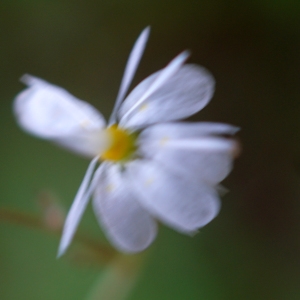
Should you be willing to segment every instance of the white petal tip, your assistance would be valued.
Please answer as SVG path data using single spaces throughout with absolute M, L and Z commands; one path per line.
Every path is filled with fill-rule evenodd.
M 179 57 L 184 61 L 186 61 L 189 57 L 191 55 L 191 51 L 190 50 L 186 50 L 184 51 L 181 53 L 180 53 L 178 57 Z
M 137 40 L 136 39 L 136 44 L 134 45 L 138 45 L 144 47 L 149 37 L 150 31 L 150 26 L 147 26 L 140 34 Z
M 240 131 L 242 129 L 240 127 L 232 126 L 232 133 L 233 135 Z
M 142 31 L 141 35 L 144 34 L 148 36 L 150 32 L 151 28 L 152 27 L 148 26 Z
M 67 250 L 68 246 L 64 241 L 61 241 L 59 247 L 56 258 L 58 259 L 65 254 L 66 250 Z
M 29 74 L 24 74 L 20 79 L 21 82 L 28 86 L 31 86 L 37 84 L 37 83 L 42 84 L 44 83 L 45 85 L 45 81 L 37 77 L 33 76 Z
M 64 253 L 59 250 L 57 253 L 56 258 L 57 259 L 59 259 Z
M 34 77 L 28 74 L 24 74 L 20 79 L 21 82 L 25 84 L 30 86 L 31 85 L 34 83 Z

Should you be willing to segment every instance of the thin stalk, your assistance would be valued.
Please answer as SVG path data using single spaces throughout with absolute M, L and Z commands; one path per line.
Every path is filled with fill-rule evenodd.
M 62 230 L 60 229 L 55 230 L 47 227 L 41 218 L 32 214 L 24 212 L 16 211 L 11 209 L 5 208 L 0 208 L 0 222 L 3 221 L 14 224 L 27 227 L 33 229 L 40 230 L 48 234 L 54 235 L 59 238 L 60 238 Z M 90 237 L 85 234 L 80 233 L 76 233 L 74 240 L 78 242 L 91 250 L 99 255 L 103 261 L 107 263 L 114 259 L 118 252 L 111 247 L 106 245 L 102 244 Z

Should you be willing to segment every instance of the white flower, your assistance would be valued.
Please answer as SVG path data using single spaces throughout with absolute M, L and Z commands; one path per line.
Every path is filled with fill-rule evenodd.
M 157 231 L 156 219 L 183 233 L 191 233 L 210 222 L 218 213 L 221 204 L 216 190 L 219 182 L 223 180 L 231 170 L 233 154 L 236 147 L 236 142 L 223 136 L 233 134 L 239 129 L 233 126 L 217 123 L 191 123 L 169 122 L 185 118 L 201 110 L 210 100 L 214 91 L 214 79 L 208 71 L 200 66 L 184 63 L 189 55 L 187 51 L 180 54 L 163 69 L 151 75 L 143 81 L 124 99 L 145 47 L 150 28 L 146 28 L 141 34 L 135 44 L 128 60 L 115 106 L 108 126 L 100 113 L 89 104 L 76 98 L 63 89 L 32 76 L 25 75 L 22 79 L 29 87 L 18 95 L 14 103 L 14 111 L 21 127 L 32 134 L 52 141 L 82 155 L 93 158 L 67 216 L 59 249 L 59 255 L 63 254 L 71 242 L 79 222 L 92 194 L 94 211 L 108 238 L 120 250 L 126 252 L 137 252 L 147 248 L 154 239 Z M 101 166 L 96 168 L 99 161 Z

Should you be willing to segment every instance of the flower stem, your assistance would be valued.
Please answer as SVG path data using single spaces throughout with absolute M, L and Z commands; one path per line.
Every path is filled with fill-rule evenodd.
M 52 229 L 46 226 L 42 219 L 32 214 L 24 212 L 16 211 L 11 209 L 5 208 L 0 208 L 0 222 L 4 221 L 33 229 L 37 229 L 49 234 L 57 236 L 59 238 L 61 234 L 61 229 Z M 116 256 L 118 252 L 111 247 L 103 244 L 86 235 L 87 234 L 77 233 L 73 240 L 78 242 L 94 252 L 100 258 L 102 262 L 108 263 L 113 260 Z

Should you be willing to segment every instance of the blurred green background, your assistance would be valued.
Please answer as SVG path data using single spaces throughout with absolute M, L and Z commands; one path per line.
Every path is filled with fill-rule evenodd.
M 33 74 L 69 90 L 72 94 L 93 104 L 107 117 L 112 109 L 127 58 L 133 44 L 142 29 L 151 24 L 151 37 L 133 84 L 166 65 L 175 55 L 185 49 L 192 50 L 191 62 L 203 65 L 213 73 L 217 83 L 215 95 L 210 105 L 191 119 L 224 122 L 240 126 L 242 130 L 237 134 L 243 149 L 232 173 L 223 183 L 231 191 L 223 197 L 221 212 L 217 218 L 192 238 L 163 227 L 149 253 L 148 260 L 128 300 L 177 299 L 233 300 L 237 299 L 292 300 L 300 299 L 300 21 L 300 1 L 294 0 L 227 1 L 223 0 L 187 1 L 51 0 L 1 0 L 0 5 L 0 129 L 1 141 L 0 170 L 0 206 L 38 214 L 37 195 L 42 190 L 49 190 L 56 194 L 67 210 L 70 205 L 87 167 L 88 161 L 24 133 L 16 125 L 12 112 L 12 100 L 24 87 L 18 80 L 23 73 Z M 103 270 L 94 264 L 79 263 L 69 257 L 56 260 L 58 238 L 39 231 L 0 221 L 0 300 L 30 299 L 59 300 L 65 299 L 82 300 Z M 97 238 L 103 239 L 90 207 L 80 227 Z

